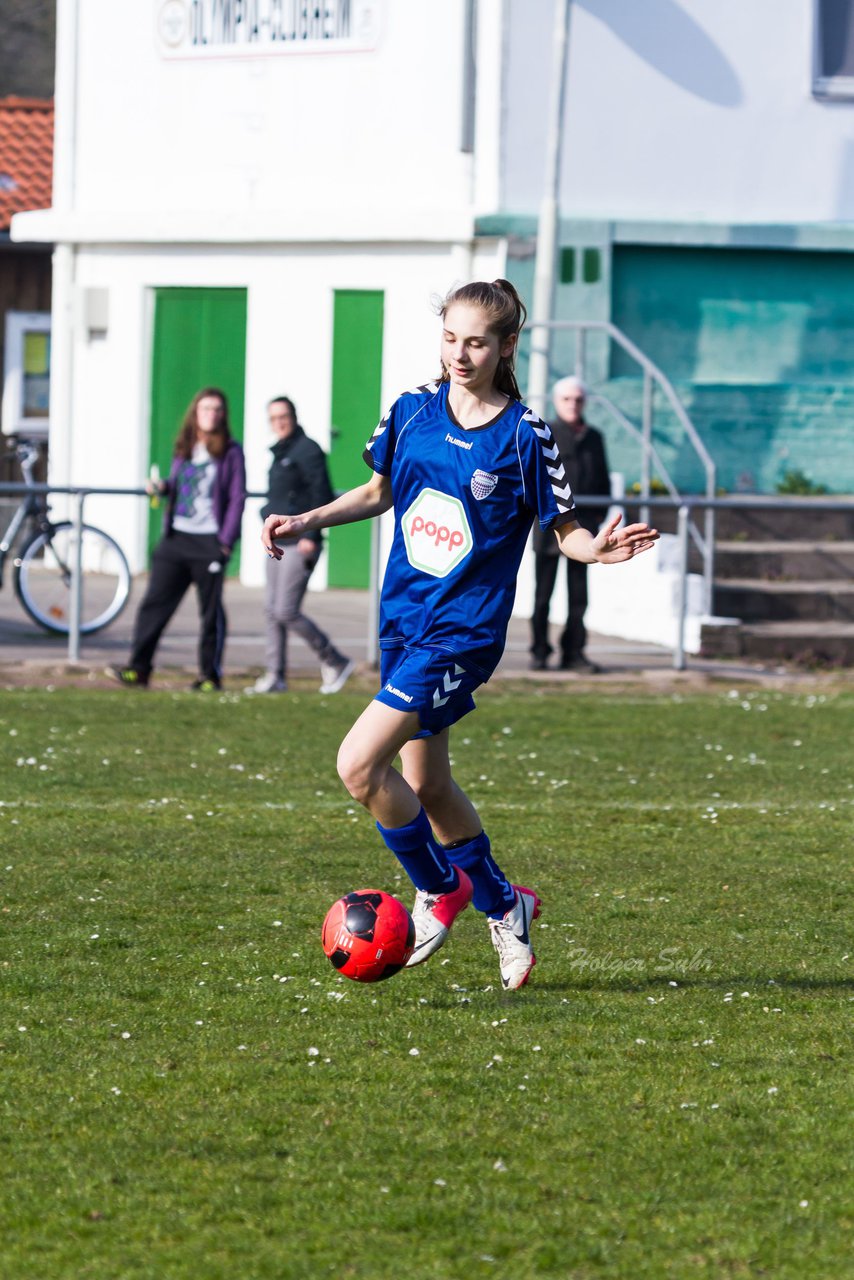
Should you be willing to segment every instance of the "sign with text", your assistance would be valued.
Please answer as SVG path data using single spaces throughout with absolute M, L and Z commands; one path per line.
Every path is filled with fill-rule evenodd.
M 163 56 L 173 58 L 271 56 L 287 54 L 366 51 L 376 47 L 379 32 L 380 4 L 377 0 L 332 0 L 319 4 L 305 3 L 301 0 L 160 0 L 157 16 L 157 42 Z

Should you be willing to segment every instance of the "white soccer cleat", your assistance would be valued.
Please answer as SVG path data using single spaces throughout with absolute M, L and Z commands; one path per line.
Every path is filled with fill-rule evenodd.
M 340 663 L 321 663 L 321 674 L 322 682 L 319 692 L 323 694 L 333 694 L 339 691 L 353 672 L 355 664 L 351 659 L 345 659 Z
M 459 883 L 455 890 L 442 894 L 429 894 L 422 890 L 417 891 L 414 906 L 411 913 L 416 932 L 416 938 L 413 952 L 405 967 L 413 967 L 425 961 L 444 944 L 454 920 L 470 903 L 473 895 L 472 881 L 463 870 L 457 868 Z
M 540 915 L 541 901 L 535 891 L 519 886 L 514 886 L 516 902 L 501 919 L 488 919 L 493 944 L 498 954 L 503 989 L 512 990 L 518 989 L 526 983 L 535 964 L 536 960 L 530 938 L 530 924 Z

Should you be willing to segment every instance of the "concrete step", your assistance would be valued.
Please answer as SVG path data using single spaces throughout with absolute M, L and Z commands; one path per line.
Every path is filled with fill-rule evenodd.
M 854 622 L 854 582 L 835 580 L 795 581 L 763 581 L 745 578 L 714 581 L 714 610 L 716 614 L 739 618 L 745 623 L 772 621 L 819 621 Z
M 854 579 L 854 541 L 821 541 L 812 539 L 796 541 L 717 541 L 715 553 L 715 576 L 722 579 L 793 580 L 825 581 Z
M 810 504 L 807 509 L 801 508 L 796 511 L 776 508 L 764 508 L 760 505 L 737 509 L 727 508 L 716 511 L 715 524 L 716 539 L 724 541 L 741 540 L 767 541 L 797 539 L 823 540 L 834 539 L 843 541 L 854 540 L 854 497 L 850 511 L 823 508 L 821 498 L 802 499 Z
M 785 661 L 804 666 L 854 666 L 854 623 L 784 621 L 735 625 L 728 627 L 703 627 L 701 631 L 701 653 L 704 658 L 733 657 L 762 661 Z

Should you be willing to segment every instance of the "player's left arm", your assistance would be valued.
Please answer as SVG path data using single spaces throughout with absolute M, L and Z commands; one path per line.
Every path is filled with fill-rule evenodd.
M 638 523 L 618 528 L 623 517 L 619 514 L 603 526 L 594 536 L 574 521 L 565 523 L 555 530 L 561 553 L 567 557 L 585 563 L 620 563 L 651 549 L 660 536 L 657 530 L 644 523 Z

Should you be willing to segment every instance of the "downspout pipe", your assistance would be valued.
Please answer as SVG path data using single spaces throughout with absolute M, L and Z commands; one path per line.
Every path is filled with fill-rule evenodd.
M 535 261 L 534 285 L 531 315 L 531 343 L 527 397 L 528 405 L 543 417 L 547 417 L 547 399 L 549 376 L 549 329 L 542 327 L 552 320 L 559 205 L 560 164 L 563 145 L 563 126 L 571 10 L 571 0 L 555 0 L 550 112 L 548 123 L 543 197 L 540 209 Z
M 54 248 L 52 260 L 52 323 L 50 397 L 51 448 L 50 453 L 50 480 L 52 484 L 72 484 L 74 307 L 76 245 L 69 242 L 58 242 Z M 79 51 L 79 0 L 57 0 L 53 209 L 62 214 L 72 214 L 76 206 L 76 189 Z

